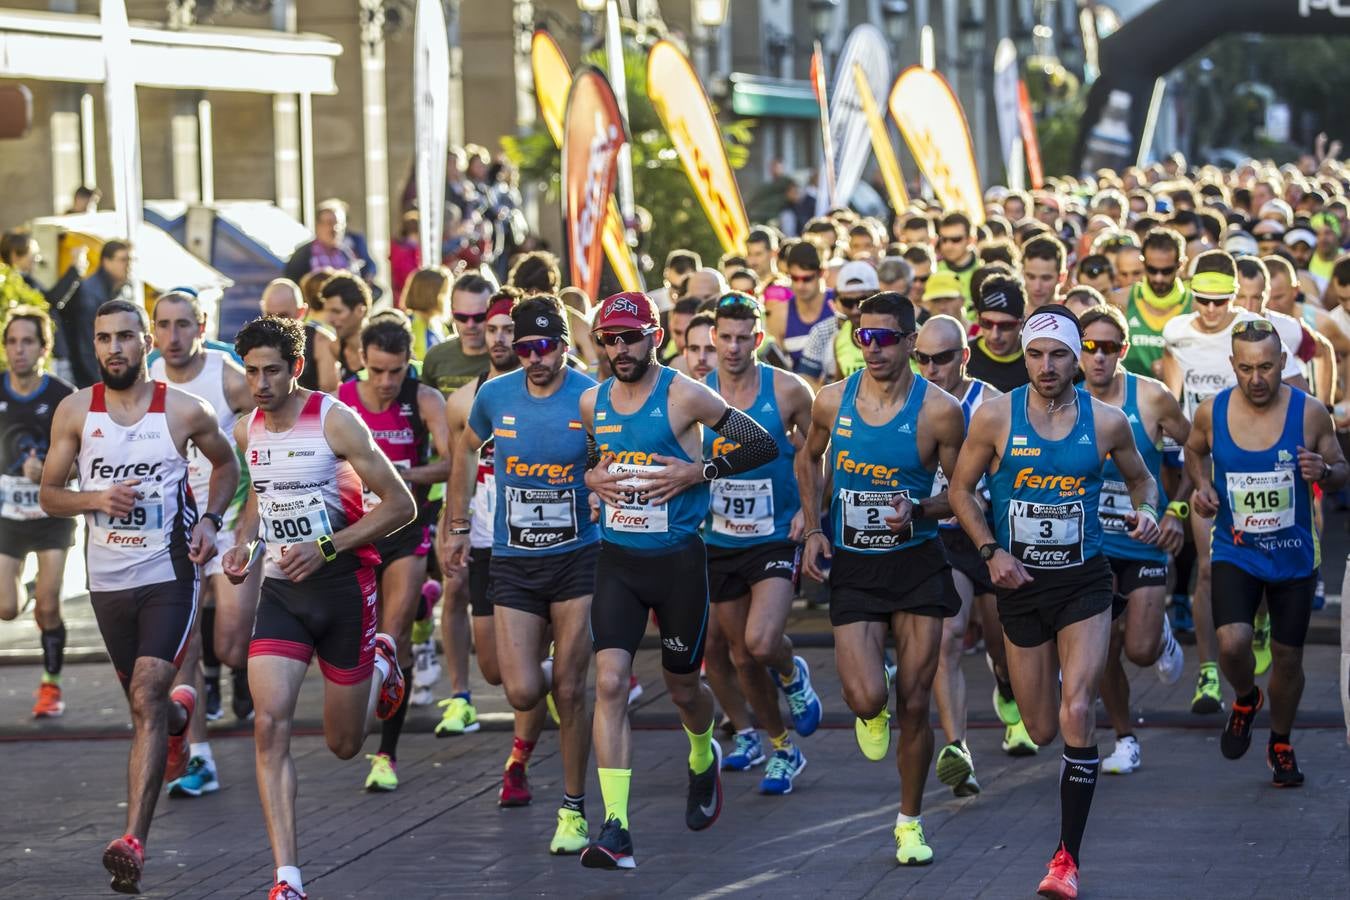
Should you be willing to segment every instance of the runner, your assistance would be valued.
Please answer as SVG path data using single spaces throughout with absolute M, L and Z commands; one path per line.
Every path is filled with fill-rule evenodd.
M 717 347 L 717 367 L 705 381 L 732 408 L 745 412 L 774 438 L 779 454 L 770 464 L 746 473 L 712 482 L 711 505 L 703 530 L 708 549 L 709 595 L 718 624 L 728 640 L 742 690 L 771 742 L 773 752 L 760 785 L 761 794 L 791 793 L 793 781 L 807 760 L 789 738 L 778 703 L 778 688 L 785 694 L 797 734 L 809 737 L 819 725 L 822 711 L 805 660 L 795 655 L 785 629 L 795 592 L 803 522 L 793 469 L 794 435 L 804 435 L 810 423 L 811 392 L 801 377 L 756 362 L 755 353 L 764 336 L 760 304 L 750 295 L 729 292 L 717 302 L 714 337 Z M 724 756 L 723 768 L 746 771 L 766 759 L 757 730 L 751 727 L 737 731 L 734 751 Z M 703 459 L 716 459 L 739 447 L 706 429 L 703 434 Z
M 1162 378 L 1162 357 L 1166 344 L 1163 334 L 1165 326 L 1174 318 L 1192 313 L 1193 295 L 1181 279 L 1186 263 L 1185 240 L 1171 229 L 1153 228 L 1144 236 L 1142 249 L 1122 245 L 1120 259 L 1134 260 L 1142 257 L 1143 277 L 1114 292 L 1109 299 L 1125 313 L 1132 340 L 1124 365 L 1127 370 L 1135 374 L 1156 378 Z
M 454 563 L 446 541 L 461 524 L 448 522 L 449 507 L 445 508 L 439 527 L 439 554 L 446 577 L 447 603 L 443 610 L 446 654 L 450 669 L 452 697 L 440 702 L 444 714 L 434 730 L 437 737 L 445 738 L 480 730 L 468 680 L 469 634 L 471 617 L 473 642 L 480 671 L 488 685 L 503 684 L 496 643 L 494 608 L 489 596 L 490 565 L 496 520 L 495 442 L 489 441 L 481 450 L 476 468 L 476 485 L 470 509 L 470 552 L 466 566 Z M 478 390 L 490 379 L 514 370 L 521 364 L 513 349 L 514 326 L 510 311 L 520 292 L 505 287 L 492 296 L 484 322 L 484 336 L 490 368 L 486 374 L 456 390 L 447 401 L 448 445 L 457 448 Z M 504 807 L 524 806 L 532 801 L 526 767 L 542 730 L 546 713 L 545 704 L 536 704 L 533 710 L 515 713 L 512 748 L 505 765 L 497 802 Z
M 338 389 L 340 361 L 336 336 L 327 325 L 314 318 L 308 318 L 310 311 L 300 287 L 286 278 L 278 278 L 269 283 L 264 289 L 260 298 L 260 309 L 263 316 L 276 316 L 298 320 L 303 323 L 306 341 L 304 359 L 305 365 L 299 380 L 300 387 L 332 393 Z
M 254 407 L 242 370 L 227 353 L 204 347 L 206 316 L 196 295 L 172 290 L 157 297 L 152 312 L 155 345 L 161 355 L 150 365 L 150 378 L 170 384 L 204 401 L 214 414 L 233 451 L 232 429 L 237 417 Z M 241 476 L 238 488 L 217 528 L 217 553 L 200 569 L 202 617 L 195 630 L 175 683 L 192 685 L 201 697 L 208 695 L 201 661 L 208 608 L 219 610 L 210 617 L 210 631 L 221 630 L 222 640 L 212 642 L 223 647 L 246 646 L 257 602 L 256 583 L 235 588 L 223 574 L 222 556 L 235 542 L 234 528 L 248 490 L 248 479 Z M 206 731 L 207 703 L 197 704 L 189 728 L 189 759 L 186 773 L 166 786 L 171 797 L 194 797 L 219 790 L 218 774 Z M 195 443 L 189 443 L 187 480 L 194 497 L 207 497 L 213 467 Z M 219 698 L 217 669 L 216 689 L 217 711 Z
M 1020 279 L 996 274 L 981 281 L 973 304 L 980 335 L 970 344 L 971 356 L 967 366 L 972 376 L 992 385 L 1005 393 L 1027 383 L 1027 373 L 1019 340 L 1025 314 L 1025 295 Z
M 811 429 L 796 465 L 804 522 L 818 523 L 822 457 L 831 446 L 833 547 L 819 526 L 807 530 L 803 561 L 807 575 L 825 582 L 820 556 L 834 559 L 828 576 L 836 661 L 846 702 L 856 715 L 855 736 L 864 755 L 875 762 L 884 759 L 889 748 L 891 680 L 884 657 L 887 626 L 896 640 L 895 688 L 901 729 L 896 752 L 902 797 L 894 831 L 897 861 L 902 865 L 926 865 L 934 858 L 921 823 L 922 796 L 934 750 L 929 701 L 942 641 L 942 620 L 957 614 L 962 607 L 937 532 L 937 520 L 951 513 L 945 493 L 932 494 L 936 469 L 953 470 L 964 434 L 964 420 L 959 402 L 912 372 L 910 362 L 915 332 L 915 308 L 905 295 L 881 292 L 863 301 L 855 339 L 864 351 L 865 367 L 844 381 L 823 388 L 813 403 Z
M 161 783 L 182 777 L 188 762 L 185 733 L 198 697 L 189 684 L 170 689 L 189 642 L 197 612 L 197 569 L 215 553 L 216 531 L 237 486 L 239 471 L 235 456 L 212 411 L 198 398 L 150 379 L 144 363 L 152 341 L 144 308 L 121 299 L 104 302 L 95 313 L 92 328 L 101 381 L 67 396 L 57 407 L 39 495 L 41 510 L 52 517 L 86 516 L 89 596 L 110 657 L 133 714 L 126 834 L 108 844 L 102 857 L 115 891 L 139 893 L 146 839 Z M 213 466 L 208 495 L 199 504 L 188 484 L 188 444 L 192 442 Z M 79 490 L 65 486 L 73 465 L 78 466 Z
M 1320 558 L 1320 545 L 1312 524 L 1312 485 L 1335 491 L 1346 483 L 1348 470 L 1325 406 L 1303 392 L 1281 384 L 1283 346 L 1268 321 L 1238 321 L 1231 328 L 1232 364 L 1238 384 L 1200 405 L 1186 450 L 1187 470 L 1197 486 L 1193 498 L 1197 511 L 1214 519 L 1213 553 L 1214 619 L 1219 633 L 1221 666 L 1236 694 L 1220 743 L 1224 757 L 1238 760 L 1248 749 L 1255 717 L 1266 697 L 1255 683 L 1251 647 L 1254 616 L 1264 597 L 1270 610 L 1273 660 L 1268 688 L 1271 707 L 1267 760 L 1277 787 L 1301 786 L 1304 781 L 1291 744 L 1291 733 L 1304 683 L 1302 659 Z
M 379 621 L 383 632 L 392 636 L 400 649 L 399 664 L 405 683 L 412 683 L 412 624 L 422 602 L 422 587 L 426 579 L 427 495 L 431 485 L 443 483 L 448 470 L 444 400 L 439 391 L 420 382 L 411 371 L 412 332 L 397 322 L 381 321 L 365 326 L 360 337 L 366 377 L 342 383 L 336 395 L 364 421 L 381 451 L 392 462 L 413 495 L 419 512 L 415 520 L 374 543 L 380 560 L 375 572 L 378 585 Z M 379 751 L 366 757 L 372 764 L 364 786 L 370 791 L 391 791 L 397 789 L 397 747 L 407 712 L 410 691 L 406 691 L 396 713 L 382 722 Z M 367 514 L 380 504 L 380 497 L 366 486 L 362 494 L 363 509 Z M 430 462 L 433 452 L 440 462 Z
M 324 732 L 328 747 L 339 759 L 351 759 L 362 749 L 372 711 L 385 720 L 397 711 L 405 689 L 393 638 L 376 630 L 375 542 L 413 520 L 416 509 L 410 493 L 357 414 L 331 396 L 297 387 L 297 379 L 303 364 L 304 330 L 295 320 L 264 316 L 245 325 L 235 337 L 256 410 L 236 423 L 234 436 L 248 463 L 253 489 L 242 515 L 238 533 L 264 537 L 235 545 L 224 557 L 223 570 L 238 585 L 263 556 L 264 578 L 249 655 L 249 675 L 256 711 L 254 731 L 258 788 L 277 873 L 270 900 L 305 899 L 299 863 L 296 816 L 297 779 L 290 745 L 295 705 L 311 659 L 317 653 L 324 682 Z M 364 483 L 382 502 L 363 515 L 361 495 Z
M 1129 682 L 1120 658 L 1122 654 L 1139 667 L 1154 665 L 1163 684 L 1173 684 L 1182 676 L 1183 654 L 1172 634 L 1164 609 L 1169 592 L 1169 554 L 1175 556 L 1183 548 L 1189 507 L 1183 498 L 1166 504 L 1166 512 L 1159 523 L 1161 537 L 1155 546 L 1131 540 L 1124 511 L 1131 508 L 1125 483 L 1113 459 L 1105 461 L 1099 511 L 1103 549 L 1113 572 L 1117 602 L 1124 600 L 1124 610 L 1113 609 L 1111 645 L 1101 686 L 1103 702 L 1117 736 L 1114 750 L 1101 764 L 1106 774 L 1131 774 L 1140 766 L 1140 746 L 1133 733 Z M 1085 376 L 1084 387 L 1098 401 L 1123 410 L 1134 434 L 1136 447 L 1158 486 L 1160 504 L 1168 500 L 1161 486 L 1164 437 L 1184 446 L 1190 427 L 1173 395 L 1157 380 L 1124 371 L 1122 363 L 1128 353 L 1130 333 L 1123 313 L 1114 306 L 1100 305 L 1078 318 L 1083 337 L 1080 364 Z
M 710 481 L 743 473 L 773 460 L 778 450 L 771 436 L 743 412 L 728 407 L 714 391 L 656 363 L 656 349 L 663 339 L 656 307 L 644 293 L 621 293 L 607 298 L 596 315 L 595 328 L 615 375 L 581 396 L 581 421 L 597 445 L 588 452 L 587 486 L 600 497 L 601 541 L 590 621 L 597 668 L 594 745 L 606 815 L 602 831 L 581 858 L 589 867 L 635 867 L 628 818 L 631 748 L 627 708 L 632 661 L 652 611 L 660 623 L 664 680 L 690 742 L 686 825 L 692 830 L 706 829 L 722 811 L 721 748 L 713 739 L 714 713 L 711 693 L 698 678 L 708 611 L 706 551 L 698 532 L 708 509 Z M 703 464 L 694 460 L 700 451 L 700 424 L 741 446 Z
M 584 799 L 590 728 L 585 696 L 589 660 L 588 625 L 600 534 L 590 515 L 589 492 L 584 484 L 586 441 L 577 410 L 580 396 L 596 382 L 566 365 L 570 341 L 565 310 L 555 297 L 540 294 L 517 303 L 511 313 L 515 353 L 522 367 L 482 385 L 456 447 L 447 508 L 448 536 L 445 541 L 450 564 L 466 568 L 471 558 L 470 504 L 476 464 L 484 444 L 491 439 L 502 465 L 495 473 L 495 516 L 488 593 L 493 613 L 497 662 L 508 701 L 520 714 L 536 710 L 550 690 L 560 725 L 564 791 L 550 853 L 580 853 L 589 844 Z M 551 625 L 553 645 L 551 668 L 540 667 L 540 657 Z
M 53 416 L 60 401 L 75 391 L 74 386 L 46 371 L 54 342 L 53 324 L 45 311 L 34 307 L 18 306 L 8 311 L 3 334 L 7 370 L 3 376 L 3 397 L 0 402 L 0 527 L 0 619 L 12 620 L 18 616 L 25 592 L 21 577 L 27 556 L 37 555 L 37 570 L 34 615 L 39 630 L 44 666 L 32 713 L 35 718 L 60 717 L 64 712 L 61 676 L 67 632 L 61 614 L 61 590 L 68 551 L 74 545 L 75 519 L 49 518 L 39 505 L 38 488 L 51 439 Z
M 1021 335 L 1030 384 L 984 404 L 975 414 L 950 487 L 955 513 L 988 566 L 999 593 L 999 605 L 1015 693 L 1031 739 L 1044 746 L 1062 730 L 1065 742 L 1060 781 L 1060 844 L 1038 889 L 1042 897 L 1076 898 L 1081 844 L 1099 769 L 1093 709 L 1110 644 L 1111 570 L 1103 554 L 1098 508 L 1104 458 L 1111 455 L 1127 484 L 1133 507 L 1131 537 L 1146 543 L 1157 542 L 1157 487 L 1138 453 L 1126 415 L 1073 386 L 1081 350 L 1078 323 L 1064 307 L 1050 305 L 1029 317 Z M 987 473 L 995 526 L 991 531 L 975 489 Z

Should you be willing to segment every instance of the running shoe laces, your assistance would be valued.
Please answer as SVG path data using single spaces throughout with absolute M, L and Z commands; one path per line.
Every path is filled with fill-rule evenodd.
M 269 895 L 268 900 L 307 900 L 307 894 L 296 889 L 290 886 L 287 882 L 283 881 L 274 885 Z

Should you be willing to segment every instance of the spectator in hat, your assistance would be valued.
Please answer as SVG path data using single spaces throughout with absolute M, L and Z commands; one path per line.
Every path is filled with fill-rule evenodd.
M 829 303 L 835 315 L 817 322 L 808 332 L 806 344 L 795 370 L 817 388 L 848 376 L 864 366 L 862 351 L 853 343 L 853 334 L 861 315 L 859 306 L 862 300 L 879 292 L 880 283 L 876 269 L 866 261 L 856 260 L 845 263 L 839 270 L 836 281 L 836 295 Z

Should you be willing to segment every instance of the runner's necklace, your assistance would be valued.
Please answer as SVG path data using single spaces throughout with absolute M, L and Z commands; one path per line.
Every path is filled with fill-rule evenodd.
M 1048 401 L 1047 414 L 1054 414 L 1057 410 L 1061 411 L 1071 404 L 1068 403 L 1062 404 L 1057 407 L 1053 398 Z M 1071 393 L 1073 398 L 1072 403 L 1077 404 L 1077 390 L 1072 390 Z

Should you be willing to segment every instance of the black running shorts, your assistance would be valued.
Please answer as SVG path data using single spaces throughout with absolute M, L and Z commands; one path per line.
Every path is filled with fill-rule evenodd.
M 72 518 L 45 518 L 21 521 L 0 518 L 0 555 L 23 560 L 28 554 L 52 550 L 65 550 L 74 546 L 75 540 L 76 520 Z
M 1266 600 L 1270 618 L 1272 640 L 1291 647 L 1302 647 L 1305 642 L 1310 620 L 1317 579 L 1317 571 L 1301 578 L 1275 582 L 1266 582 L 1229 562 L 1215 562 L 1212 566 L 1212 605 L 1215 628 L 1233 624 L 1252 625 L 1262 598 Z
M 962 528 L 940 528 L 938 533 L 952 568 L 969 578 L 974 586 L 974 594 L 979 595 L 996 593 L 996 588 L 991 579 L 986 562 L 980 558 L 978 550 Z
M 381 576 L 390 563 L 418 554 L 427 538 L 427 529 L 422 523 L 414 521 L 388 536 L 373 543 L 382 561 L 377 567 L 377 575 Z
M 861 553 L 835 547 L 829 576 L 830 594 L 830 622 L 835 627 L 860 622 L 890 622 L 893 615 L 900 612 L 944 618 L 960 613 L 961 601 L 951 577 L 951 568 L 940 541 L 935 538 L 913 546 L 881 554 Z
M 660 632 L 663 668 L 675 675 L 697 672 L 702 662 L 709 608 L 706 553 L 702 538 L 695 536 L 678 550 L 645 554 L 602 541 L 597 561 L 590 621 L 594 650 L 620 649 L 634 655 L 639 647 L 650 613 L 655 615 Z
M 590 596 L 594 593 L 596 565 L 600 544 L 594 543 L 575 550 L 538 556 L 516 555 L 493 557 L 490 563 L 488 592 L 491 608 L 504 607 L 524 611 L 549 621 L 551 604 Z
M 191 635 L 198 608 L 198 580 L 194 579 L 172 581 L 116 591 L 90 591 L 90 598 L 96 620 L 117 675 L 125 691 L 129 686 L 136 660 L 141 657 L 161 659 L 180 667 Z
M 267 577 L 263 581 L 249 656 L 281 656 L 307 663 L 317 653 L 321 670 L 326 680 L 339 685 L 357 684 L 369 678 L 374 664 L 374 645 L 377 628 L 377 582 L 374 569 L 340 558 L 314 576 L 299 583 Z
M 1132 559 L 1109 558 L 1109 563 L 1116 580 L 1116 590 L 1126 597 L 1137 589 L 1162 586 L 1166 587 L 1168 575 L 1168 567 L 1166 562 L 1148 561 Z
M 1098 555 L 1077 566 L 1061 570 L 1028 569 L 1034 582 L 1012 591 L 1000 590 L 997 595 L 999 616 L 1007 638 L 1020 647 L 1033 648 L 1052 640 L 1061 629 L 1112 608 L 1114 592 L 1111 569 L 1105 556 Z
M 792 542 L 773 542 L 738 548 L 707 546 L 709 596 L 713 603 L 735 600 L 748 597 L 754 584 L 772 578 L 786 579 L 795 586 L 798 580 L 801 546 Z
M 467 586 L 469 593 L 470 614 L 474 617 L 484 617 L 493 615 L 493 605 L 489 596 L 490 578 L 490 566 L 492 555 L 490 548 L 471 548 L 467 576 Z

